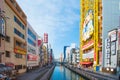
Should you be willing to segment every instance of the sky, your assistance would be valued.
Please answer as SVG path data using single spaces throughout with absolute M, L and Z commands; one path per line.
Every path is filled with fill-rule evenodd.
M 38 35 L 43 37 L 44 32 L 45 33 L 48 33 L 48 40 L 52 47 L 55 58 L 59 58 L 61 53 L 63 53 L 63 50 L 64 46 L 70 46 L 72 42 L 73 43 L 77 43 L 76 44 L 79 48 L 79 32 L 80 14 L 80 0 L 16 0 L 24 12 L 27 16 L 27 19 L 30 24 L 37 33 Z

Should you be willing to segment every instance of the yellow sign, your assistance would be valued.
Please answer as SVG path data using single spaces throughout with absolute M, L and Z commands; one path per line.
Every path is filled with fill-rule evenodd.
M 26 51 L 20 50 L 15 48 L 14 51 L 16 53 L 22 54 L 26 54 Z

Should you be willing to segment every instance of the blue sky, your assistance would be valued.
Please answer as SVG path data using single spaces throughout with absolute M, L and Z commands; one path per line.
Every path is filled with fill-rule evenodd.
M 39 35 L 43 37 L 44 32 L 48 32 L 49 42 L 50 43 L 52 48 L 53 48 L 54 54 L 54 55 L 57 59 L 63 51 L 63 47 L 67 45 L 70 45 L 72 43 L 76 43 L 79 47 L 79 31 L 80 13 L 80 0 L 16 0 L 27 16 L 27 19 L 29 23 L 30 23 L 33 28 L 38 34 Z

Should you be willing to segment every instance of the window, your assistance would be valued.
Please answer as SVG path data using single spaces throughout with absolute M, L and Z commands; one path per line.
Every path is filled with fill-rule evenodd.
M 24 35 L 19 31 L 15 28 L 14 29 L 14 33 L 18 35 L 20 37 L 24 39 L 25 39 Z
M 12 2 L 10 3 L 14 3 L 14 1 L 13 0 L 9 0 Z
M 15 56 L 17 58 L 22 58 L 22 54 L 20 54 L 16 53 Z
M 14 16 L 14 21 L 23 29 L 25 29 L 25 26 L 17 19 L 18 18 Z
M 36 43 L 32 41 L 32 40 L 28 38 L 28 43 L 32 45 L 32 46 L 36 46 Z
M 6 36 L 5 40 L 8 42 L 10 42 L 10 37 L 8 36 Z
M 6 51 L 6 57 L 10 57 L 10 52 L 8 51 Z
M 35 49 L 31 48 L 33 47 L 28 46 L 28 52 L 33 53 L 31 54 L 35 54 L 36 53 Z
M 28 33 L 35 41 L 36 39 L 36 37 L 30 29 L 28 27 Z
M 15 69 L 17 70 L 22 69 L 22 65 L 15 65 Z
M 5 36 L 5 21 L 1 16 L 0 21 L 0 34 L 4 36 Z
M 21 43 L 17 41 L 16 42 L 16 46 L 21 46 Z
M 21 47 L 21 48 L 26 49 L 26 45 L 24 43 L 17 41 L 16 41 L 15 45 Z

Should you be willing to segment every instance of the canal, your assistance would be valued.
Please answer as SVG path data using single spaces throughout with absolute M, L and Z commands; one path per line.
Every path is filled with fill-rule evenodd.
M 51 76 L 50 80 L 88 80 L 79 75 L 75 73 L 63 66 L 56 66 L 54 70 L 52 75 Z

